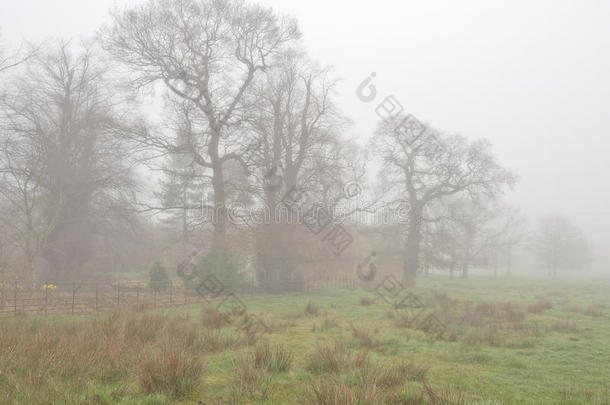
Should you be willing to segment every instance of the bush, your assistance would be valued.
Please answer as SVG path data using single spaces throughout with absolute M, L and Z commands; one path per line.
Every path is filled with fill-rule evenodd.
M 233 291 L 237 291 L 246 287 L 247 283 L 245 277 L 239 271 L 239 261 L 236 253 L 226 249 L 215 249 L 204 255 L 198 264 L 198 276 L 202 280 L 209 276 L 213 275 L 221 281 L 226 289 Z
M 159 293 L 165 291 L 169 288 L 170 280 L 169 275 L 166 269 L 157 260 L 154 264 L 150 270 L 149 275 L 149 285 L 152 292 Z

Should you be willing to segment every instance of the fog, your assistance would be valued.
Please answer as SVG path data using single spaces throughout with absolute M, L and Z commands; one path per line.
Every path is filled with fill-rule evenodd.
M 372 72 L 378 74 L 375 83 L 381 95 L 395 95 L 410 113 L 441 130 L 474 138 L 490 138 L 497 158 L 519 176 L 519 182 L 506 198 L 523 208 L 532 221 L 547 213 L 566 214 L 585 231 L 605 267 L 610 246 L 610 188 L 607 183 L 610 122 L 605 111 L 610 93 L 610 78 L 607 74 L 610 67 L 610 4 L 603 1 L 538 1 L 490 2 L 482 1 L 396 2 L 385 0 L 373 3 L 362 1 L 266 1 L 260 2 L 299 19 L 308 51 L 318 60 L 333 67 L 340 79 L 339 100 L 344 111 L 354 122 L 349 135 L 364 143 L 373 133 L 377 118 L 373 106 L 356 99 L 355 88 Z M 26 0 L 17 2 L 1 0 L 0 21 L 5 44 L 14 48 L 24 41 L 39 41 L 57 37 L 65 38 L 94 35 L 99 26 L 109 20 L 108 9 L 138 2 L 98 0 L 94 2 Z
M 610 119 L 606 110 L 610 93 L 610 1 L 541 1 L 155 0 L 0 0 L 0 404 L 379 405 L 610 405 L 610 188 L 608 184 Z

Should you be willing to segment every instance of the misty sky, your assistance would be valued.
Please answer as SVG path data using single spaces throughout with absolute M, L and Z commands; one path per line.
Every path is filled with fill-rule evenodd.
M 298 18 L 305 36 L 304 40 L 311 55 L 323 63 L 334 66 L 337 76 L 343 79 L 340 90 L 343 110 L 355 123 L 351 133 L 364 143 L 372 133 L 376 122 L 375 105 L 392 93 L 409 112 L 440 130 L 473 138 L 484 137 L 492 140 L 495 152 L 501 162 L 519 175 L 520 181 L 508 199 L 523 208 L 533 221 L 544 213 L 565 213 L 606 251 L 610 251 L 610 186 L 607 178 L 610 168 L 610 115 L 606 110 L 610 93 L 610 1 L 594 0 L 583 1 L 547 0 L 527 1 L 447 1 L 260 0 L 265 4 Z M 0 0 L 0 28 L 6 45 L 16 46 L 23 40 L 39 41 L 49 37 L 92 35 L 100 24 L 108 20 L 107 10 L 114 5 L 133 4 L 138 0 Z M 375 85 L 380 93 L 376 102 L 365 104 L 356 98 L 356 86 L 372 72 L 376 72 Z

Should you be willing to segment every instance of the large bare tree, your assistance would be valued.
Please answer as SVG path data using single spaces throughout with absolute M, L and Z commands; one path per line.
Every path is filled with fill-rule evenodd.
M 129 219 L 124 208 L 131 201 L 133 187 L 127 147 L 122 136 L 131 129 L 127 125 L 130 121 L 119 92 L 108 76 L 108 66 L 95 55 L 94 47 L 83 47 L 60 43 L 51 49 L 28 60 L 24 71 L 13 79 L 0 106 L 3 134 L 2 158 L 4 169 L 4 180 L 13 192 L 6 192 L 5 196 L 19 212 L 28 235 L 35 233 L 37 240 L 44 240 L 44 257 L 50 268 L 49 277 L 71 277 L 80 276 L 93 251 L 96 237 L 103 229 L 114 228 L 118 223 Z M 37 251 L 30 247 L 26 251 Z
M 406 201 L 409 208 L 408 222 L 406 229 L 405 257 L 403 275 L 406 283 L 413 284 L 419 267 L 419 260 L 422 237 L 422 221 L 432 220 L 429 209 L 434 203 L 438 203 L 449 197 L 467 194 L 473 195 L 481 193 L 491 197 L 514 182 L 514 176 L 496 162 L 491 152 L 489 142 L 482 140 L 470 141 L 460 136 L 448 136 L 420 124 L 411 116 L 382 120 L 372 143 L 384 161 L 383 169 L 386 173 L 393 198 Z M 405 123 L 409 125 L 401 125 L 396 123 Z M 421 130 L 416 129 L 421 125 Z
M 335 89 L 336 83 L 329 68 L 320 67 L 303 53 L 290 51 L 283 54 L 277 65 L 267 71 L 265 75 L 247 95 L 255 106 L 249 119 L 250 124 L 257 136 L 259 147 L 252 153 L 253 172 L 257 181 L 255 189 L 270 220 L 258 227 L 257 232 L 265 236 L 258 239 L 259 276 L 266 277 L 273 276 L 280 279 L 290 279 L 294 275 L 297 265 L 309 256 L 300 248 L 308 244 L 293 242 L 301 229 L 286 223 L 284 208 L 280 203 L 281 197 L 292 188 L 297 187 L 310 193 L 332 214 L 344 199 L 344 186 L 347 181 L 356 179 L 364 173 L 363 166 L 358 164 L 358 153 L 354 145 L 347 139 L 342 139 L 342 133 L 349 122 L 341 113 L 337 105 Z
M 196 163 L 211 170 L 214 196 L 214 225 L 213 240 L 216 248 L 224 249 L 227 225 L 225 164 L 230 161 L 242 161 L 244 152 L 252 148 L 242 129 L 245 115 L 250 107 L 244 100 L 244 96 L 256 78 L 273 63 L 276 55 L 301 36 L 294 20 L 279 17 L 270 9 L 237 0 L 149 0 L 144 4 L 113 14 L 113 25 L 101 31 L 106 49 L 134 72 L 134 83 L 139 87 L 160 82 L 175 96 L 192 104 L 197 110 L 206 125 L 195 134 L 197 140 L 192 150 Z

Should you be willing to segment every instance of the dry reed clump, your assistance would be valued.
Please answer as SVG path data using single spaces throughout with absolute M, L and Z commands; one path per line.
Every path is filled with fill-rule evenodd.
M 201 319 L 203 326 L 212 329 L 219 329 L 229 324 L 226 318 L 217 308 L 207 306 L 202 309 L 201 315 Z
M 367 349 L 372 349 L 380 345 L 380 342 L 374 338 L 372 332 L 365 328 L 353 325 L 354 324 L 350 323 L 350 327 L 352 331 L 352 335 L 356 343 L 360 346 Z
M 274 363 L 272 351 L 262 344 L 255 347 L 253 353 L 241 355 L 234 361 L 233 368 L 232 378 L 230 382 L 230 394 L 229 403 L 235 405 L 239 405 L 253 401 L 263 401 L 268 400 L 275 391 L 275 375 L 273 371 L 278 372 L 279 369 L 287 370 L 286 365 L 278 368 Z
M 410 362 L 404 362 L 388 367 L 382 367 L 371 362 L 367 353 L 363 352 L 352 362 L 351 372 L 343 376 L 336 374 L 315 377 L 305 383 L 303 389 L 308 404 L 317 405 L 349 405 L 428 404 L 440 404 L 444 395 L 437 394 L 432 388 L 427 379 L 428 367 Z
M 545 299 L 539 299 L 527 306 L 527 311 L 531 314 L 538 314 L 552 309 L 553 307 L 552 303 L 549 301 Z
M 306 369 L 311 372 L 319 374 L 328 373 L 339 373 L 348 365 L 350 358 L 349 352 L 346 346 L 340 342 L 336 342 L 334 345 L 320 346 L 310 355 Z
M 253 366 L 257 369 L 268 371 L 274 373 L 286 372 L 290 370 L 294 357 L 293 353 L 284 346 L 278 345 L 273 348 L 267 342 L 263 342 L 256 345 L 253 350 L 251 360 Z
M 199 380 L 203 371 L 202 363 L 197 360 L 193 355 L 184 351 L 178 351 L 174 350 L 164 351 L 154 347 L 150 347 L 143 352 L 139 365 L 140 371 L 138 377 L 140 386 L 146 394 L 155 393 L 163 393 L 173 398 L 180 398 L 185 396 L 192 392 L 199 384 Z

